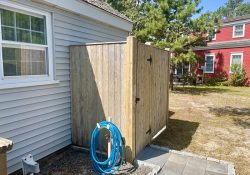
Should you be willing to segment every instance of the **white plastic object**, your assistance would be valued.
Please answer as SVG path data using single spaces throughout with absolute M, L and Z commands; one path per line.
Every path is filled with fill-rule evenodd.
M 39 164 L 38 163 L 34 161 L 33 157 L 30 153 L 29 155 L 23 157 L 22 160 L 23 171 L 23 175 L 31 174 L 32 175 L 35 173 L 36 173 L 36 174 L 40 172 Z
M 101 127 L 99 123 L 97 123 L 97 124 L 98 129 L 102 128 Z

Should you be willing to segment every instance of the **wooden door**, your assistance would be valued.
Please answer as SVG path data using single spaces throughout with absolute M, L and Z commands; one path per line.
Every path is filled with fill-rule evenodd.
M 135 115 L 136 121 L 135 119 L 136 125 L 136 154 L 137 154 L 150 142 L 151 138 L 151 125 L 150 127 L 151 119 L 151 83 L 152 79 L 151 76 L 151 46 L 144 45 L 139 43 L 138 46 L 136 69 L 136 100 Z

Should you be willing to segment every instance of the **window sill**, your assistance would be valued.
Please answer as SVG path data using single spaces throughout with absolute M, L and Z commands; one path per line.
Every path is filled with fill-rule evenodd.
M 43 81 L 33 82 L 17 83 L 1 84 L 0 85 L 0 90 L 5 89 L 12 89 L 26 87 L 38 86 L 47 85 L 59 84 L 60 81 L 58 80 L 51 80 L 49 81 Z
M 246 37 L 244 35 L 242 36 L 235 36 L 231 37 L 234 39 L 237 38 L 241 38 Z

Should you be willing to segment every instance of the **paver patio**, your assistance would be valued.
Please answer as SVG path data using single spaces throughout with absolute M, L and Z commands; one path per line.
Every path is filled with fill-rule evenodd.
M 136 160 L 139 165 L 149 165 L 157 167 L 159 175 L 231 175 L 235 174 L 233 166 L 230 162 L 226 162 L 213 159 L 204 157 L 198 156 L 191 154 L 178 151 L 173 151 L 165 149 L 158 148 L 154 146 L 151 146 L 144 149 L 138 156 Z

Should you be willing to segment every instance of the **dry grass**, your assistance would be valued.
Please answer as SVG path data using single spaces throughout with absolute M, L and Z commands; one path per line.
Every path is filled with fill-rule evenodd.
M 174 91 L 170 93 L 170 103 L 171 117 L 168 129 L 157 138 L 153 143 L 158 145 L 167 146 L 173 149 L 189 151 L 196 154 L 203 155 L 223 160 L 235 162 L 236 168 L 236 173 L 239 175 L 250 175 L 250 88 L 230 87 L 179 87 Z

